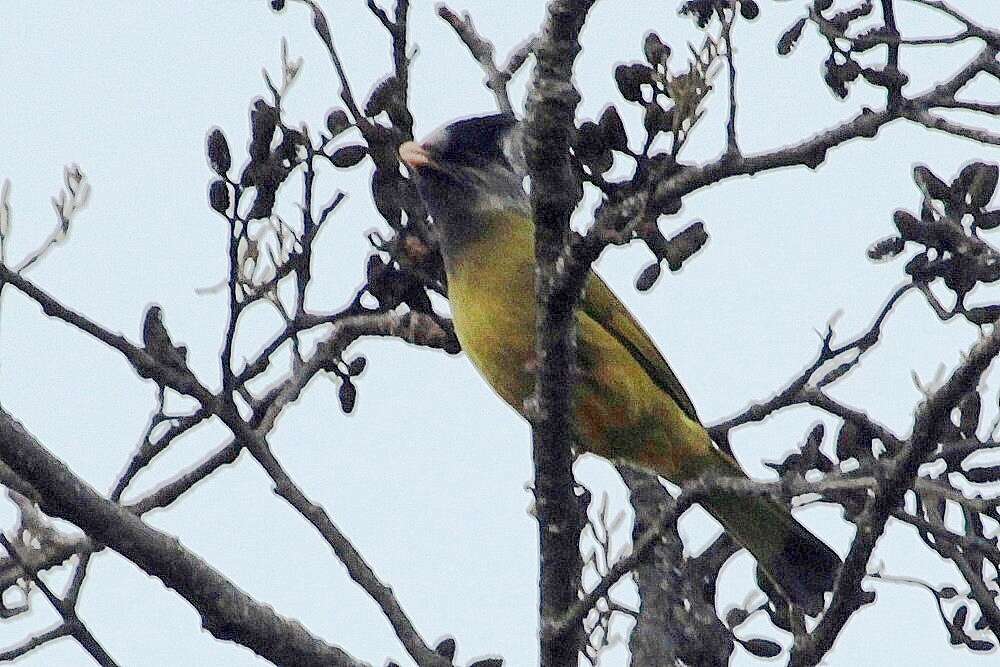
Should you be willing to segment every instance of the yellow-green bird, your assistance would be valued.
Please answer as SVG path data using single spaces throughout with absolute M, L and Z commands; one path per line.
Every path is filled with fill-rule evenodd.
M 417 186 L 438 231 L 448 282 L 448 294 L 456 332 L 465 352 L 499 396 L 520 413 L 534 385 L 533 361 L 535 352 L 534 223 L 512 149 L 511 132 L 516 123 L 511 115 L 502 114 L 458 120 L 433 134 L 421 144 L 411 141 L 399 146 L 400 158 L 416 176 Z M 581 448 L 606 458 L 650 470 L 677 484 L 710 471 L 723 475 L 744 474 L 734 460 L 714 446 L 691 401 L 673 371 L 643 328 L 595 272 L 590 273 L 577 315 L 577 361 L 580 373 L 574 388 L 575 425 Z M 797 522 L 786 507 L 772 500 L 719 493 L 702 504 L 742 546 L 748 549 L 771 580 L 797 604 L 813 615 L 823 608 L 823 591 L 830 590 L 840 561 L 836 553 Z

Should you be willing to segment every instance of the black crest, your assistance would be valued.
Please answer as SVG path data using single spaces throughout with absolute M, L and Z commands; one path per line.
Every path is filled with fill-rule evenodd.
M 440 138 L 432 140 L 436 157 L 444 162 L 472 166 L 481 166 L 497 160 L 506 160 L 501 143 L 504 136 L 517 122 L 512 114 L 494 114 L 492 115 L 469 118 L 454 122 L 443 129 Z

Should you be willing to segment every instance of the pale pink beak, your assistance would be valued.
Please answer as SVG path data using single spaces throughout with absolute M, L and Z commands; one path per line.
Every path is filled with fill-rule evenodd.
M 415 171 L 421 168 L 426 167 L 436 168 L 437 166 L 426 149 L 415 141 L 407 141 L 400 145 L 398 149 L 398 154 L 400 159 L 411 171 Z

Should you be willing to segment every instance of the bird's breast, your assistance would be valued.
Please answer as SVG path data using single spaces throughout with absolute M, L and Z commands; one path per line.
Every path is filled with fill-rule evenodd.
M 456 332 L 464 350 L 482 375 L 500 396 L 518 411 L 523 411 L 523 402 L 533 388 L 534 378 L 530 363 L 534 356 L 535 316 L 533 231 L 528 223 L 491 224 L 485 233 L 467 241 L 456 255 L 447 260 L 449 297 Z

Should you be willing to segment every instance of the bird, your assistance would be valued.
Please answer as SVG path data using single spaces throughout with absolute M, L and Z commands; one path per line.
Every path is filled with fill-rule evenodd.
M 449 304 L 456 334 L 465 353 L 498 396 L 525 417 L 525 401 L 532 393 L 535 380 L 535 282 L 534 226 L 524 184 L 523 159 L 517 145 L 518 122 L 511 113 L 464 118 L 438 129 L 421 142 L 410 140 L 399 145 L 398 157 L 412 175 L 433 224 L 446 273 Z M 704 475 L 746 476 L 736 461 L 714 444 L 682 384 L 645 329 L 592 268 L 576 313 L 577 372 L 572 395 L 574 425 L 578 448 L 615 462 L 650 471 L 677 485 Z M 796 520 L 786 506 L 769 497 L 751 497 L 718 490 L 699 503 L 754 557 L 769 581 L 801 609 L 814 616 L 824 609 L 824 592 L 832 589 L 841 561 L 838 554 Z

